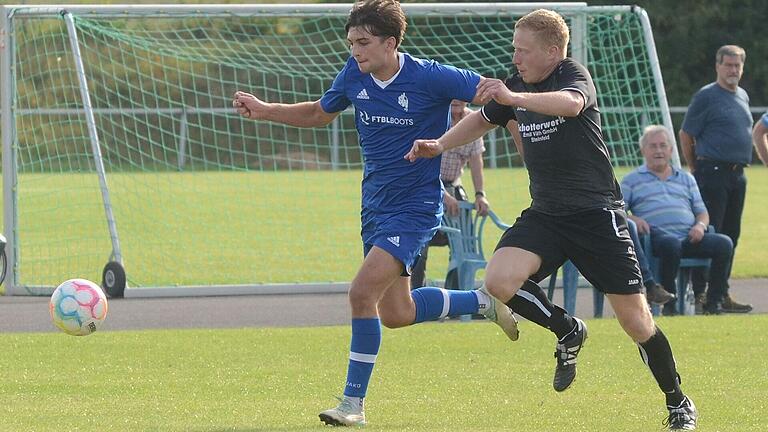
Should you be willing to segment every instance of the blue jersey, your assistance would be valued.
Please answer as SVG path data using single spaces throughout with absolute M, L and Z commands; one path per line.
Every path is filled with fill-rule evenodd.
M 440 158 L 420 159 L 412 163 L 404 159 L 416 139 L 435 139 L 445 133 L 450 126 L 450 103 L 452 99 L 471 101 L 474 97 L 480 77 L 477 73 L 400 53 L 400 71 L 387 82 L 376 81 L 371 74 L 363 74 L 352 56 L 320 100 L 324 111 L 331 113 L 342 111 L 351 104 L 355 107 L 356 124 L 364 161 L 362 188 L 362 200 L 363 214 L 371 212 L 378 217 L 401 215 L 404 223 L 408 224 L 408 217 L 401 214 L 412 212 L 437 216 L 437 224 L 442 210 L 442 194 L 439 177 Z

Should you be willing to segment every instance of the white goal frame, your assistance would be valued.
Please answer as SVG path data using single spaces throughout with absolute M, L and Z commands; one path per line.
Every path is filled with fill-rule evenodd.
M 105 215 L 112 244 L 110 260 L 122 262 L 117 222 L 112 214 L 108 184 L 101 157 L 98 133 L 93 118 L 88 86 L 79 55 L 77 32 L 72 22 L 72 15 L 95 18 L 142 19 L 154 17 L 229 16 L 282 16 L 303 17 L 348 14 L 351 4 L 270 4 L 182 5 L 0 5 L 0 127 L 2 131 L 3 171 L 4 233 L 7 239 L 7 273 L 5 295 L 49 294 L 54 288 L 21 286 L 18 273 L 17 208 L 17 167 L 15 134 L 14 75 L 16 60 L 11 49 L 14 42 L 14 23 L 18 20 L 63 16 L 67 25 L 68 34 L 77 66 L 83 109 L 73 110 L 85 116 L 88 126 L 93 156 L 101 189 Z M 475 15 L 505 13 L 520 15 L 538 8 L 550 8 L 572 19 L 571 31 L 572 41 L 571 57 L 584 62 L 587 54 L 585 46 L 587 28 L 586 21 L 589 12 L 631 12 L 638 15 L 643 26 L 644 40 L 654 77 L 664 125 L 672 130 L 672 123 L 649 19 L 644 9 L 634 6 L 589 6 L 585 3 L 548 2 L 544 3 L 406 3 L 402 5 L 408 17 L 437 13 L 448 15 L 470 14 Z M 126 288 L 125 297 L 160 297 L 202 295 L 224 295 L 300 293 L 333 293 L 346 292 L 349 283 L 310 284 L 297 284 L 161 287 Z M 679 165 L 679 158 L 675 147 L 675 163 Z

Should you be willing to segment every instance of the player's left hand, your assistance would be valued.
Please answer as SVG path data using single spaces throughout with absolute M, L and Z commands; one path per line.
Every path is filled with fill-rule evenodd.
M 443 145 L 437 140 L 432 139 L 428 140 L 415 140 L 411 150 L 403 157 L 413 163 L 417 158 L 432 158 L 440 155 L 443 151 Z
M 490 206 L 488 201 L 485 196 L 477 195 L 475 201 L 475 208 L 478 214 L 482 216 L 487 215 Z
M 504 82 L 498 79 L 484 79 L 486 80 L 481 80 L 477 87 L 476 97 L 483 100 L 488 100 L 493 99 L 499 104 L 511 106 L 515 106 L 515 94 L 508 89 Z

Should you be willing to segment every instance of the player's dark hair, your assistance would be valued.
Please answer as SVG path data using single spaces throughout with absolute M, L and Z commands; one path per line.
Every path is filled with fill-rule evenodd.
M 394 0 L 363 0 L 355 3 L 349 14 L 345 27 L 345 32 L 348 32 L 351 27 L 362 27 L 367 31 L 374 36 L 388 38 L 395 37 L 397 46 L 399 46 L 403 39 L 407 25 L 405 15 L 398 1 Z

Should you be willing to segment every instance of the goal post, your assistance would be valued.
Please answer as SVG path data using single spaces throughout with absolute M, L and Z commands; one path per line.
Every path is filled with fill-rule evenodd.
M 343 292 L 362 260 L 359 220 L 362 159 L 354 127 L 355 113 L 348 109 L 326 128 L 306 129 L 241 119 L 230 106 L 234 90 L 250 91 L 270 102 L 291 103 L 319 99 L 349 55 L 343 29 L 351 4 L 260 4 L 256 5 L 88 5 L 54 6 L 9 5 L 0 7 L 0 100 L 3 158 L 3 224 L 7 239 L 8 273 L 4 290 L 10 295 L 48 295 L 59 282 L 76 276 L 101 282 L 104 265 L 113 260 L 124 265 L 129 285 L 125 296 L 148 296 L 325 292 Z M 569 54 L 590 68 L 597 89 L 604 134 L 615 167 L 633 167 L 642 162 L 637 141 L 647 123 L 672 125 L 648 17 L 641 8 L 628 6 L 588 6 L 584 3 L 403 3 L 409 22 L 402 51 L 472 70 L 501 79 L 509 74 L 514 20 L 540 6 L 557 10 L 568 20 L 572 36 Z M 520 159 L 507 131 L 498 128 L 486 137 L 488 189 L 499 188 L 493 207 L 505 220 L 513 220 L 529 199 Z M 439 274 L 445 267 L 436 252 L 429 270 Z M 494 187 L 493 178 L 505 184 L 520 180 L 519 188 Z

